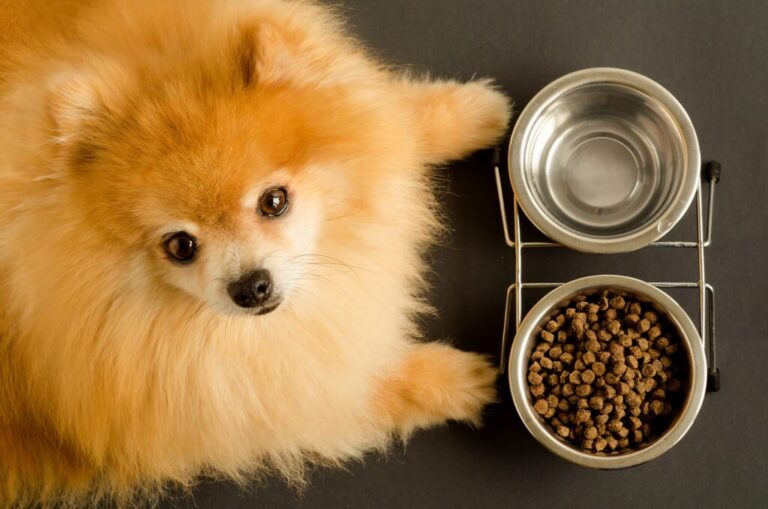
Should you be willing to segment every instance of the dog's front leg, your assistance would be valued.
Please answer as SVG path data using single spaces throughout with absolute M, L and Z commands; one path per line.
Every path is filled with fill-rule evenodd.
M 511 115 L 511 102 L 489 79 L 462 83 L 455 81 L 422 81 L 402 78 L 397 82 L 397 88 L 411 113 L 415 126 L 423 162 L 427 164 L 439 164 L 450 160 L 463 158 L 474 151 L 494 145 L 505 132 Z
M 482 408 L 496 399 L 495 383 L 497 372 L 483 355 L 461 351 L 441 343 L 412 344 L 399 366 L 379 381 L 375 403 L 381 418 L 392 426 L 397 433 L 406 436 L 414 429 L 439 424 L 447 420 L 464 421 L 477 426 L 481 424 Z

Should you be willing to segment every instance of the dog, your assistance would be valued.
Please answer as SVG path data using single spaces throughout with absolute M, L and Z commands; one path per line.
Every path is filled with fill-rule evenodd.
M 483 406 L 495 400 L 495 371 L 486 357 L 421 339 L 416 320 L 427 311 L 424 251 L 443 229 L 431 181 L 434 167 L 496 143 L 508 125 L 511 103 L 488 79 L 464 83 L 417 78 L 381 64 L 351 35 L 333 9 L 315 2 L 272 0 L 1 0 L 0 15 L 4 20 L 0 74 L 0 507 L 156 502 L 168 486 L 187 488 L 206 475 L 244 483 L 268 472 L 300 485 L 308 464 L 338 465 L 422 428 L 454 420 L 480 424 Z

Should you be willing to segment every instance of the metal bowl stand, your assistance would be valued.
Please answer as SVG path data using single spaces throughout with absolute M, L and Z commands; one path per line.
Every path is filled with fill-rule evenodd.
M 711 244 L 715 190 L 720 178 L 721 165 L 715 161 L 704 163 L 696 192 L 697 236 L 696 241 L 659 241 L 651 243 L 647 248 L 682 248 L 695 249 L 697 254 L 699 273 L 698 281 L 660 282 L 649 283 L 659 288 L 693 289 L 698 291 L 699 315 L 699 332 L 707 353 L 707 392 L 717 392 L 720 388 L 720 373 L 716 363 L 715 328 L 715 288 L 706 282 L 705 248 Z M 505 373 L 509 346 L 509 334 L 512 310 L 514 309 L 515 331 L 522 321 L 523 289 L 548 289 L 555 288 L 563 284 L 558 282 L 528 282 L 523 279 L 523 249 L 561 248 L 568 249 L 560 244 L 550 241 L 526 241 L 521 238 L 520 209 L 513 190 L 512 195 L 512 224 L 513 230 L 511 236 L 504 199 L 504 192 L 500 170 L 502 149 L 497 147 L 494 153 L 494 168 L 503 230 L 506 244 L 514 250 L 515 269 L 514 274 L 514 282 L 507 287 L 500 360 L 500 373 Z M 708 193 L 706 213 L 703 205 L 702 190 L 705 180 Z

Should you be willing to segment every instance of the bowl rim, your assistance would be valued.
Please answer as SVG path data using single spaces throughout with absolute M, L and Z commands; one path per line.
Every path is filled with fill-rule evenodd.
M 508 362 L 508 380 L 510 392 L 518 414 L 529 432 L 543 445 L 553 453 L 575 464 L 598 469 L 621 469 L 641 464 L 659 457 L 677 444 L 688 431 L 699 413 L 706 391 L 706 360 L 703 344 L 696 328 L 688 315 L 679 304 L 666 293 L 655 286 L 635 278 L 616 275 L 597 275 L 576 279 L 554 289 L 536 303 L 521 322 L 514 339 Z M 535 328 L 553 308 L 574 295 L 595 288 L 613 288 L 644 297 L 653 302 L 666 312 L 669 319 L 677 326 L 688 356 L 690 384 L 689 393 L 679 415 L 668 430 L 648 446 L 628 453 L 612 456 L 600 456 L 581 451 L 555 437 L 540 420 L 529 399 L 526 376 L 531 344 L 534 340 Z
M 510 138 L 508 152 L 508 167 L 509 177 L 517 199 L 526 215 L 536 227 L 554 241 L 579 251 L 593 253 L 608 253 L 629 252 L 642 248 L 664 236 L 678 223 L 690 206 L 697 189 L 700 175 L 701 158 L 698 140 L 692 121 L 683 107 L 671 93 L 652 79 L 633 71 L 609 67 L 597 67 L 579 70 L 565 75 L 551 82 L 536 94 L 524 108 L 515 124 Z M 524 172 L 516 170 L 521 167 L 524 155 L 523 146 L 532 123 L 556 98 L 574 89 L 587 85 L 607 83 L 630 87 L 660 102 L 673 118 L 682 136 L 685 149 L 687 172 L 680 188 L 667 209 L 660 218 L 638 230 L 626 235 L 604 239 L 584 236 L 564 228 L 547 214 L 530 192 Z

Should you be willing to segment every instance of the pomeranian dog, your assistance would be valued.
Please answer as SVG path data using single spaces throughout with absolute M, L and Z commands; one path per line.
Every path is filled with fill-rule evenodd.
M 415 79 L 377 63 L 345 30 L 329 8 L 306 1 L 256 0 L 0 0 L 3 27 L 0 74 L 0 506 L 15 507 L 93 504 L 102 499 L 124 504 L 154 502 L 167 486 L 189 487 L 201 474 L 244 482 L 265 471 L 300 483 L 308 463 L 335 464 L 387 446 L 392 439 L 451 419 L 478 424 L 483 406 L 494 399 L 495 371 L 483 356 L 421 341 L 415 318 L 429 309 L 423 298 L 425 266 L 421 255 L 440 229 L 429 168 L 494 144 L 507 128 L 511 104 L 489 81 L 458 82 Z

